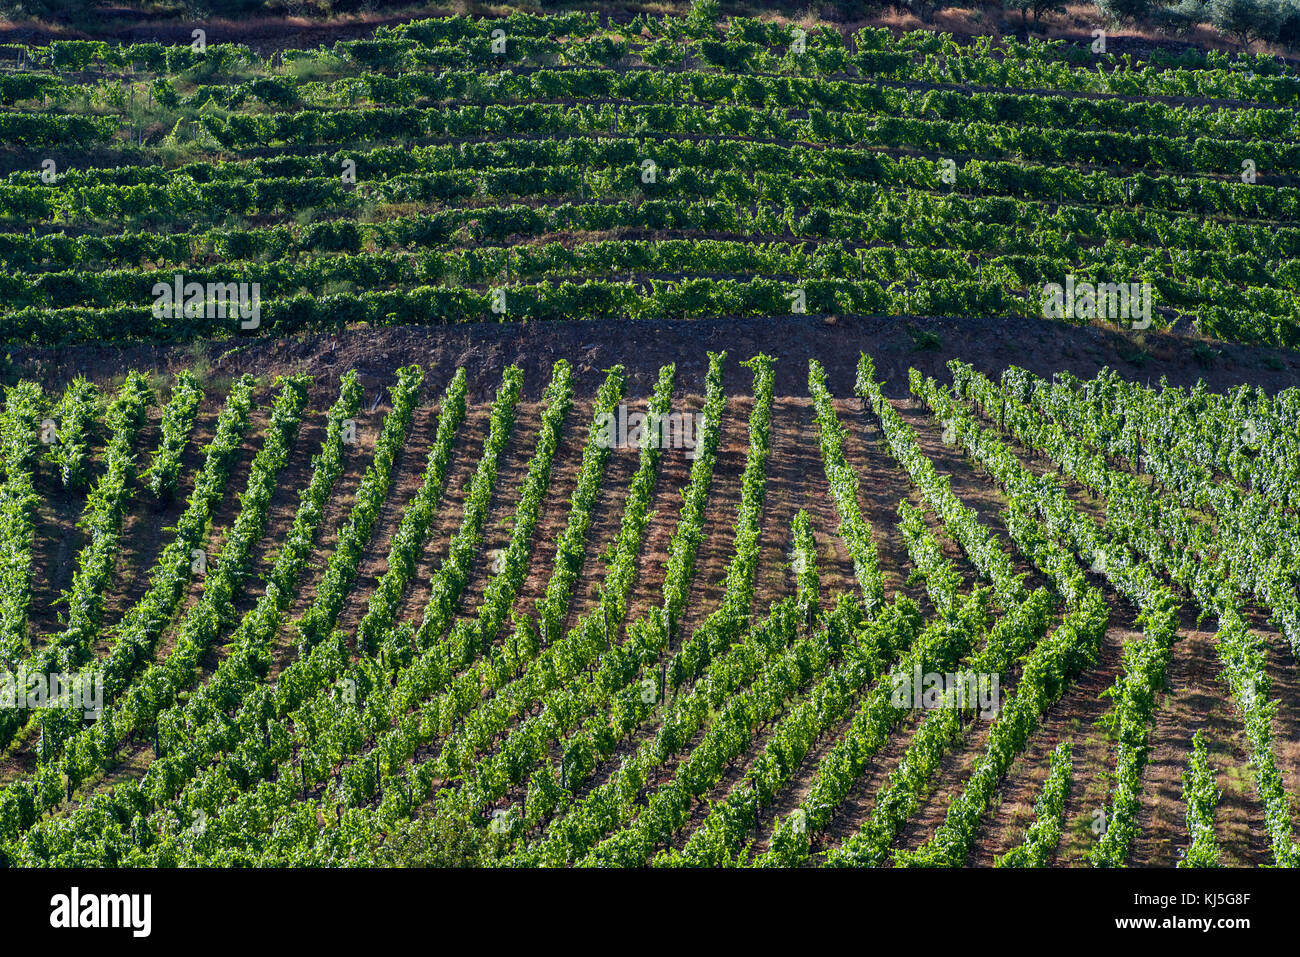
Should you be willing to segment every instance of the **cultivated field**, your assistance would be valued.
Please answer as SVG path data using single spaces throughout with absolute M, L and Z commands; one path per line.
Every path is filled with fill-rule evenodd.
M 1296 347 L 1300 342 L 1300 75 L 1282 61 L 1185 51 L 1132 62 L 1081 43 L 961 44 L 934 32 L 842 31 L 696 13 L 685 19 L 567 14 L 417 21 L 318 48 L 261 51 L 206 35 L 188 44 L 66 42 L 0 49 L 0 339 L 6 343 L 0 458 L 0 862 L 15 865 L 1295 866 L 1300 780 L 1300 455 Z

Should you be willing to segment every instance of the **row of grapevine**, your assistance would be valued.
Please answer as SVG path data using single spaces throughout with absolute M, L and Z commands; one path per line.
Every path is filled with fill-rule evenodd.
M 1063 824 L 1065 804 L 1070 790 L 1072 777 L 1072 750 L 1069 742 L 1062 742 L 1052 753 L 1047 777 L 1035 806 L 1035 819 L 1027 831 L 1023 842 L 997 859 L 996 867 L 1043 867 L 1047 865 L 1060 840 Z
M 501 552 L 485 589 L 475 616 L 460 619 L 445 640 L 453 668 L 458 669 L 489 650 L 509 616 L 519 590 L 527 577 L 533 551 L 533 536 L 540 519 L 542 504 L 550 484 L 555 456 L 561 441 L 564 423 L 572 406 L 571 365 L 560 359 L 553 368 L 552 379 L 544 398 L 547 403 L 534 453 L 521 486 L 508 540 Z M 597 400 L 596 415 L 610 411 L 622 393 L 622 368 L 609 372 Z M 419 701 L 426 696 L 417 675 L 408 673 L 415 681 L 400 691 L 402 701 Z
M 203 394 L 192 372 L 187 369 L 177 373 L 171 397 L 163 409 L 160 426 L 161 434 L 159 444 L 145 473 L 148 477 L 150 491 L 160 500 L 170 500 L 176 489 L 182 462 L 181 457 L 194 425 Z
M 28 618 L 32 595 L 31 573 L 36 509 L 38 501 L 34 486 L 33 470 L 38 454 L 44 397 L 36 383 L 22 382 L 6 390 L 4 410 L 0 415 L 0 669 L 9 670 L 28 653 Z
M 816 417 L 824 471 L 839 518 L 838 532 L 853 561 L 855 577 L 862 592 L 864 608 L 869 617 L 883 601 L 884 594 L 878 561 L 878 555 L 869 526 L 863 517 L 858 497 L 859 483 L 857 474 L 845 456 L 843 445 L 845 430 L 835 413 L 832 397 L 827 387 L 824 367 L 815 360 L 810 360 L 808 381 Z
M 48 454 L 49 461 L 58 469 L 63 487 L 73 493 L 84 491 L 89 480 L 90 460 L 90 447 L 96 423 L 98 388 L 79 375 L 69 386 L 53 410 L 56 426 Z
M 799 509 L 792 522 L 792 545 L 790 555 L 790 564 L 796 578 L 796 595 L 806 626 L 811 626 L 820 599 L 820 576 L 818 571 L 817 546 L 810 519 L 805 509 Z
M 505 292 L 507 313 L 511 312 L 510 294 L 525 280 L 544 280 L 547 287 L 580 280 L 608 284 L 611 278 L 636 269 L 643 284 L 690 283 L 737 275 L 787 283 L 790 290 L 811 287 L 823 302 L 825 288 L 851 288 L 851 279 L 870 274 L 907 308 L 922 308 L 942 288 L 968 290 L 976 280 L 999 285 L 1005 291 L 975 302 L 1023 313 L 1041 307 L 1041 287 L 1072 273 L 1079 282 L 1101 282 L 1120 269 L 1151 282 L 1154 307 L 1188 313 L 1227 295 L 1277 306 L 1283 312 L 1295 312 L 1300 286 L 1300 264 L 1295 259 L 1254 264 L 1213 256 L 1138 249 L 1116 240 L 1082 250 L 1077 243 L 1045 238 L 1046 247 L 1035 251 L 981 256 L 972 265 L 968 243 L 955 248 L 845 248 L 825 243 L 812 254 L 784 243 L 763 243 L 755 237 L 748 241 L 696 240 L 607 241 L 569 246 L 558 243 L 524 247 L 485 247 L 444 253 L 403 251 L 322 255 L 303 263 L 243 263 L 242 274 L 266 289 L 327 288 L 344 282 L 378 291 L 411 285 L 428 286 L 443 293 L 476 291 L 484 286 Z M 157 284 L 169 285 L 176 273 L 166 270 L 45 273 L 30 280 L 16 277 L 0 282 L 15 307 L 48 309 L 62 312 L 127 310 L 146 302 Z M 231 264 L 188 271 L 187 279 L 196 283 L 219 283 Z M 915 300 L 895 294 L 899 286 L 917 286 Z M 917 222 L 910 223 L 907 238 L 921 240 Z M 1017 246 L 1035 238 L 1034 233 L 1015 236 Z
M 1214 820 L 1215 808 L 1221 795 L 1210 767 L 1202 734 L 1199 730 L 1193 735 L 1192 750 L 1183 779 L 1184 788 L 1183 792 L 1190 843 L 1184 850 L 1178 867 L 1218 867 L 1220 851 L 1215 835 Z
M 510 366 L 505 371 L 491 411 L 488 434 L 478 463 L 471 479 L 460 525 L 449 541 L 446 556 L 433 576 L 429 600 L 415 635 L 416 647 L 426 648 L 434 645 L 450 624 L 461 595 L 468 581 L 473 561 L 482 541 L 483 530 L 504 451 L 513 427 L 522 386 L 522 371 L 516 366 Z
M 931 459 L 922 452 L 914 433 L 885 397 L 874 375 L 874 364 L 864 352 L 858 366 L 855 388 L 864 405 L 869 404 L 877 416 L 888 446 L 894 458 L 907 472 L 928 506 L 932 508 L 982 577 L 993 584 L 999 600 L 1006 609 L 1025 600 L 1027 594 L 1022 575 L 1016 575 L 1013 559 L 985 530 L 974 511 L 962 503 L 951 491 L 950 478 L 939 473 Z
M 904 541 L 913 566 L 922 579 L 931 602 L 942 615 L 951 616 L 961 605 L 962 576 L 953 563 L 944 556 L 940 543 L 927 526 L 924 511 L 905 501 L 899 501 L 897 529 Z

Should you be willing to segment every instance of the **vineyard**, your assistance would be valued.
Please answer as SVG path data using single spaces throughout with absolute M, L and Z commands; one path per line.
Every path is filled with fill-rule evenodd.
M 184 370 L 168 383 L 132 373 L 110 392 L 77 378 L 59 395 L 27 381 L 8 389 L 3 420 L 4 670 L 81 676 L 78 696 L 58 707 L 5 710 L 0 839 L 11 865 L 320 865 L 408 863 L 656 866 L 1295 865 L 1295 657 L 1300 648 L 1300 528 L 1294 516 L 1297 393 L 1140 386 L 1115 375 L 1039 377 L 1014 365 L 996 380 L 955 359 L 943 383 L 912 368 L 903 394 L 891 399 L 866 352 L 851 379 L 836 383 L 816 358 L 805 364 L 806 396 L 775 394 L 776 358 L 710 352 L 706 363 L 664 364 L 647 394 L 630 394 L 628 369 L 615 365 L 587 392 L 564 359 L 527 396 L 521 368 L 508 365 L 482 402 L 466 368 L 436 383 L 417 365 L 401 366 L 387 390 L 364 389 L 355 370 L 342 375 L 332 404 L 312 411 L 308 376 L 237 377 L 218 395 Z M 995 701 L 918 694 L 900 702 L 900 680 L 956 672 L 997 677 Z
M 1300 72 L 1276 57 L 1157 50 L 1141 61 L 1085 42 L 1002 40 L 707 16 L 704 1 L 686 18 L 562 13 L 416 20 L 314 48 L 265 52 L 200 31 L 193 42 L 0 44 L 0 663 L 0 867 L 1292 867 L 1300 865 L 1300 362 Z
M 38 47 L 0 44 L 0 137 L 7 174 L 0 182 L 0 335 L 9 345 L 265 336 L 348 327 L 594 318 L 649 319 L 815 315 L 1044 317 L 1044 285 L 1148 286 L 1143 314 L 1116 316 L 1099 287 L 1057 306 L 1053 321 L 1097 321 L 1285 348 L 1300 346 L 1300 75 L 1273 58 L 1190 51 L 1143 61 L 1061 41 L 959 44 L 943 34 L 865 28 L 850 34 L 752 19 L 636 18 L 622 25 L 579 13 L 417 21 L 378 30 L 373 38 L 263 56 L 200 30 L 192 45 L 65 40 Z

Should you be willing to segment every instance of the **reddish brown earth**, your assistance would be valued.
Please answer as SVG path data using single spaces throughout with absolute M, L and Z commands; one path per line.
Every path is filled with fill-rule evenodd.
M 904 397 L 909 365 L 928 375 L 946 379 L 945 362 L 956 357 L 991 375 L 1014 363 L 1044 376 L 1063 369 L 1087 379 L 1105 365 L 1136 381 L 1190 385 L 1201 379 L 1214 391 L 1249 382 L 1272 392 L 1300 382 L 1300 354 L 1217 342 L 1218 357 L 1207 357 L 1198 338 L 1169 332 L 1136 333 L 1094 326 L 1075 327 L 1037 319 L 963 320 L 800 316 L 738 320 L 612 321 L 608 320 L 457 324 L 448 326 L 352 327 L 341 333 L 303 333 L 277 339 L 254 338 L 181 345 L 86 345 L 11 350 L 10 378 L 33 377 L 51 386 L 65 383 L 79 373 L 102 383 L 126 368 L 167 373 L 205 362 L 218 377 L 306 372 L 316 377 L 313 404 L 323 408 L 335 399 L 341 373 L 355 367 L 368 391 L 393 383 L 397 366 L 422 364 L 435 390 L 462 364 L 471 372 L 471 401 L 491 400 L 504 366 L 517 363 L 524 369 L 526 396 L 539 398 L 557 358 L 573 362 L 575 395 L 593 395 L 609 366 L 622 363 L 629 371 L 628 395 L 649 395 L 661 364 L 677 362 L 680 391 L 702 393 L 708 351 L 727 350 L 734 360 L 764 352 L 777 358 L 776 395 L 807 396 L 807 360 L 815 356 L 827 369 L 830 387 L 837 396 L 850 396 L 860 350 L 872 355 L 889 396 Z M 750 372 L 731 361 L 724 384 L 732 394 L 748 390 Z M 936 348 L 919 349 L 913 335 L 924 331 L 939 337 Z

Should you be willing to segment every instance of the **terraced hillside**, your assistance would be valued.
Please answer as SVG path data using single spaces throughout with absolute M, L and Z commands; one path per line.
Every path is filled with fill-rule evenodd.
M 1300 781 L 1300 440 L 1296 439 L 1300 265 L 1300 75 L 1285 61 L 1189 51 L 1136 61 L 1068 43 L 960 43 L 941 35 L 707 17 L 705 2 L 687 19 L 565 14 L 419 20 L 320 48 L 260 54 L 210 35 L 183 46 L 62 41 L 0 48 L 0 377 L 0 864 L 22 866 L 416 865 L 537 866 L 1295 866 Z
M 1137 62 L 1067 42 L 960 45 L 944 35 L 865 29 L 851 35 L 737 17 L 717 25 L 702 17 L 602 21 L 593 14 L 417 21 L 324 48 L 263 55 L 205 34 L 188 46 L 70 41 L 0 50 L 0 139 L 10 173 L 0 186 L 3 334 L 10 343 L 192 339 L 374 325 L 586 318 L 744 317 L 801 314 L 976 317 L 1044 316 L 1291 347 L 1297 344 L 1300 76 L 1279 60 L 1195 52 Z M 1114 310 L 1078 288 L 1150 286 L 1143 308 Z M 1045 310 L 1045 286 L 1065 293 Z

